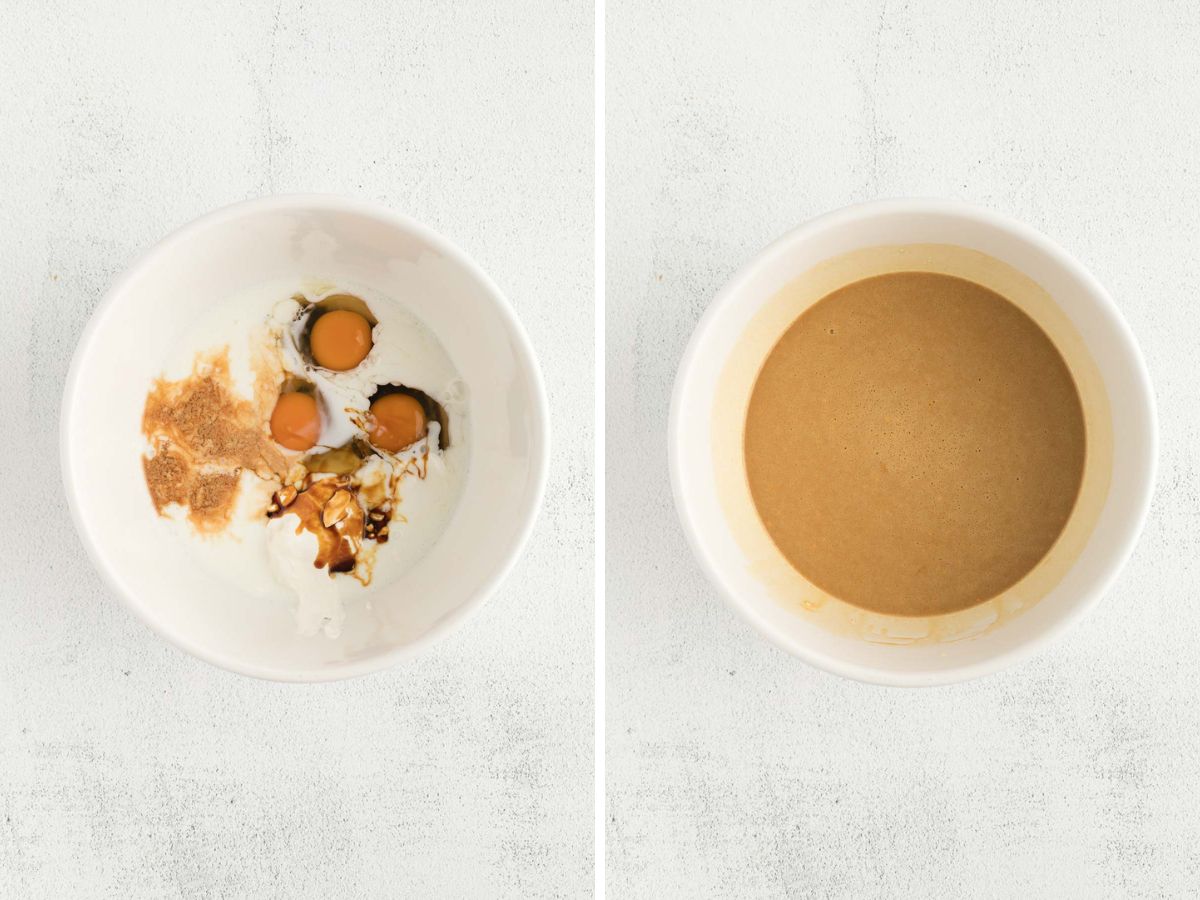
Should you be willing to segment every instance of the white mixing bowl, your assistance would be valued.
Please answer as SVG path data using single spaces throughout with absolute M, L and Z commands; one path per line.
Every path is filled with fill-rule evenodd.
M 1132 334 L 1104 289 L 1076 260 L 1035 230 L 996 214 L 957 202 L 893 200 L 858 205 L 825 215 L 783 237 L 743 268 L 719 294 L 697 327 L 679 368 L 669 422 L 670 468 L 677 507 L 691 547 L 704 570 L 726 599 L 769 639 L 813 665 L 850 678 L 890 685 L 928 685 L 963 680 L 993 672 L 1033 652 L 1086 614 L 1103 595 L 1134 548 L 1151 500 L 1156 460 L 1155 404 L 1148 374 Z M 909 269 L 935 270 L 968 277 L 999 290 L 1032 316 L 1059 346 L 1079 386 L 1088 428 L 1088 458 L 1081 495 L 1065 532 L 1046 559 L 1013 589 L 975 609 L 945 617 L 908 619 L 870 614 L 821 593 L 786 563 L 752 510 L 741 453 L 746 406 L 759 366 L 780 335 L 803 309 L 837 287 L 865 276 Z
M 486 600 L 513 565 L 532 528 L 544 489 L 548 459 L 548 413 L 540 373 L 527 337 L 496 285 L 457 248 L 419 223 L 371 203 L 326 195 L 267 197 L 217 210 L 175 232 L 131 266 L 100 304 L 80 340 L 65 386 L 61 426 L 62 463 L 66 492 L 79 533 L 98 570 L 121 598 L 162 636 L 204 660 L 243 674 L 288 681 L 324 681 L 376 671 L 418 652 L 459 625 Z M 286 597 L 269 602 L 240 593 L 236 581 L 197 563 L 185 542 L 154 513 L 144 481 L 140 424 L 146 394 L 169 349 L 209 305 L 258 285 L 307 278 L 358 286 L 401 302 L 436 334 L 468 387 L 470 426 L 468 477 L 455 513 L 435 546 L 399 580 L 371 590 L 369 603 L 347 603 L 347 621 L 340 639 L 298 636 Z

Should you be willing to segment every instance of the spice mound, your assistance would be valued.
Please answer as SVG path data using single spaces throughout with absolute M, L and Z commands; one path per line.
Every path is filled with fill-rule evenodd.
M 156 380 L 146 399 L 141 429 L 151 445 L 149 454 L 142 459 L 150 498 L 160 515 L 172 503 L 186 509 L 189 521 L 202 533 L 220 532 L 228 523 L 238 498 L 241 472 L 248 471 L 265 480 L 281 478 L 287 469 L 287 461 L 262 428 L 260 413 L 255 404 L 238 396 L 231 385 L 227 348 L 197 359 L 191 374 L 179 381 Z

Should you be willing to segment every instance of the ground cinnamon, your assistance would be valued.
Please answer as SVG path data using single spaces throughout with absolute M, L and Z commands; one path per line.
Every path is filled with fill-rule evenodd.
M 264 430 L 263 419 L 254 403 L 236 395 L 229 372 L 228 347 L 198 359 L 191 374 L 179 381 L 157 380 L 146 398 L 142 429 L 152 448 L 142 463 L 151 499 L 160 515 L 171 505 L 186 507 L 189 520 L 202 532 L 220 531 L 228 522 L 237 500 L 240 473 L 248 470 L 265 479 L 279 479 L 287 468 L 285 459 Z

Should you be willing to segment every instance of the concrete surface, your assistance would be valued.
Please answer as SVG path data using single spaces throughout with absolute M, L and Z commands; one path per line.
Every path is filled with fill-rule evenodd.
M 0 1 L 0 312 L 0 419 L 7 476 L 1 489 L 0 662 L 0 898 L 316 898 L 588 895 L 592 877 L 592 152 L 592 9 L 588 3 L 327 2 L 25 3 Z M 210 668 L 163 643 L 123 609 L 93 574 L 67 519 L 57 464 L 59 395 L 75 340 L 109 282 L 144 248 L 189 219 L 221 205 L 267 192 L 333 191 L 377 200 L 419 218 L 462 245 L 507 292 L 532 336 L 546 376 L 554 419 L 555 456 L 544 512 L 524 559 L 479 619 L 411 665 L 353 682 L 308 688 L 260 683 Z
M 1200 7 L 1193 3 L 1036 2 L 947 4 L 933 0 L 848 2 L 612 2 L 608 14 L 608 738 L 608 884 L 611 897 L 1063 898 L 1182 897 L 1200 894 L 1200 651 L 1200 536 L 1200 378 L 1197 373 L 1200 278 Z M 861 686 L 813 670 L 760 640 L 709 588 L 686 549 L 667 489 L 664 430 L 672 377 L 693 325 L 726 278 L 771 239 L 818 213 L 856 201 L 899 194 L 973 200 L 1029 222 L 1073 251 L 1108 286 L 1142 344 L 1161 403 L 1161 471 L 1153 513 L 1135 556 L 1095 615 L 1049 652 L 1015 670 L 959 687 L 913 692 Z

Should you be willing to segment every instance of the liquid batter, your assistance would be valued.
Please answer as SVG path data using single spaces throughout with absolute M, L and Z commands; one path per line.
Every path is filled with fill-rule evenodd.
M 939 273 L 904 272 L 868 278 L 830 293 L 797 319 L 770 352 L 754 386 L 745 423 L 745 461 L 751 494 L 764 526 L 781 552 L 804 577 L 829 594 L 862 608 L 899 616 L 925 616 L 954 612 L 988 600 L 1014 585 L 1046 555 L 1069 519 L 1082 481 L 1087 434 L 1078 391 L 1063 357 L 1039 326 L 1006 298 L 973 282 Z

